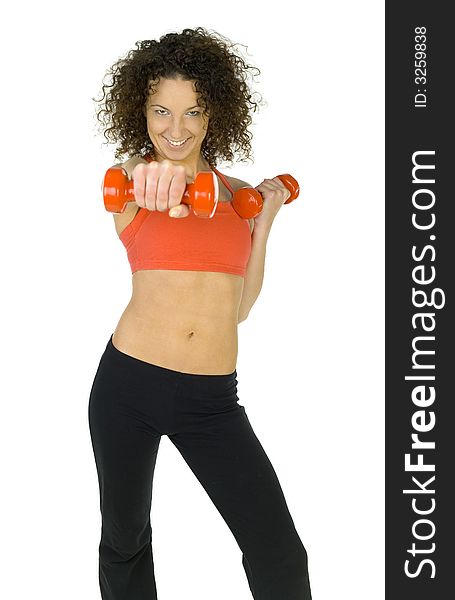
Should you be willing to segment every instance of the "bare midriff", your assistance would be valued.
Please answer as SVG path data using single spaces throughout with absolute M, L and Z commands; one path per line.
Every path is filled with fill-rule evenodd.
M 236 369 L 238 345 L 237 331 L 239 307 L 242 295 L 244 280 L 242 276 L 220 272 L 165 270 L 139 270 L 132 274 L 132 297 L 120 319 L 111 340 L 117 349 L 140 360 L 180 372 L 200 374 L 230 374 Z

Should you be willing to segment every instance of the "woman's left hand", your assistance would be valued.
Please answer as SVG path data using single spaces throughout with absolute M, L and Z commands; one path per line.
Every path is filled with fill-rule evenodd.
M 277 177 L 271 179 L 266 179 L 259 185 L 253 188 L 260 192 L 263 198 L 263 207 L 261 212 L 258 216 L 254 218 L 255 223 L 254 226 L 270 228 L 274 219 L 281 207 L 287 200 L 292 195 L 279 178 Z

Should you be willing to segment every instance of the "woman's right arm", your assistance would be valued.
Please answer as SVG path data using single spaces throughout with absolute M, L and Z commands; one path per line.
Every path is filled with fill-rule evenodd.
M 129 178 L 134 180 L 134 192 L 135 200 L 127 203 L 123 213 L 113 213 L 117 233 L 119 236 L 134 218 L 140 208 L 145 208 L 152 211 L 157 210 L 161 212 L 168 211 L 171 218 L 185 218 L 190 212 L 188 205 L 180 203 L 188 182 L 183 165 L 176 165 L 166 159 L 160 162 L 152 161 L 151 163 L 139 156 L 134 156 L 124 162 L 113 166 L 121 166 L 126 172 Z M 178 215 L 174 215 L 170 210 L 178 206 Z

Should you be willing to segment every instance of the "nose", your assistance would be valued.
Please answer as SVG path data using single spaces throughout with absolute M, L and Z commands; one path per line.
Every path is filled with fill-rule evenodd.
M 170 128 L 170 136 L 175 140 L 179 140 L 183 138 L 184 137 L 183 132 L 184 128 L 183 127 L 182 118 L 180 117 L 173 117 L 172 120 Z

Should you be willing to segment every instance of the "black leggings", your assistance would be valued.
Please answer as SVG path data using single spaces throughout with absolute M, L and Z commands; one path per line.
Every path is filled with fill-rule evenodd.
M 206 491 L 233 534 L 242 553 L 242 563 L 254 600 L 311 600 L 307 562 L 307 554 L 294 525 L 275 471 L 253 430 L 244 407 L 238 403 L 236 369 L 232 374 L 210 375 L 185 373 L 158 366 L 125 354 L 113 345 L 111 336 L 103 353 L 91 389 L 88 410 L 89 425 L 99 483 L 102 524 L 99 548 L 99 584 L 103 600 L 155 600 L 157 596 L 152 549 L 152 533 L 150 519 L 153 475 L 161 435 L 167 435 Z

